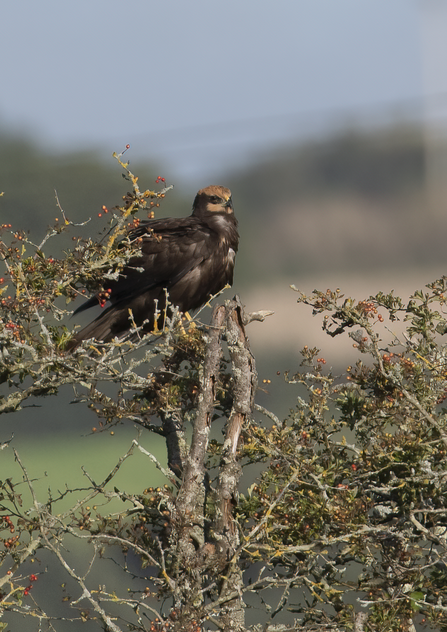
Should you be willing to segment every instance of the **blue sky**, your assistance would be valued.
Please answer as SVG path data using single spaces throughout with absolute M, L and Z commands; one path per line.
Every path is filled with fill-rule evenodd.
M 61 149 L 99 147 L 106 157 L 130 143 L 134 155 L 161 160 L 171 172 L 202 181 L 200 173 L 215 173 L 231 165 L 237 166 L 270 151 L 277 142 L 292 140 L 333 125 L 368 119 L 400 109 L 420 108 L 423 94 L 423 70 L 421 44 L 421 2 L 414 0 L 278 0 L 274 2 L 254 0 L 190 0 L 186 2 L 139 0 L 78 0 L 74 3 L 57 0 L 28 1 L 3 3 L 1 14 L 0 126 L 30 132 L 49 146 Z

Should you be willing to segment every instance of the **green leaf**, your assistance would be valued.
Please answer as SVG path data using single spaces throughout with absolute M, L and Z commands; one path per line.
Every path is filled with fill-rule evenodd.
M 420 591 L 416 591 L 411 593 L 410 592 L 411 605 L 412 609 L 417 611 L 421 609 L 421 606 L 415 602 L 422 600 L 424 597 L 424 593 Z

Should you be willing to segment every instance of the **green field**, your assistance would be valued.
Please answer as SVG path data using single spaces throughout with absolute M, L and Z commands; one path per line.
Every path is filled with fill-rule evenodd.
M 135 428 L 117 427 L 112 431 L 83 436 L 57 434 L 53 435 L 46 434 L 39 438 L 34 435 L 23 435 L 13 438 L 8 447 L 0 451 L 0 480 L 10 479 L 16 484 L 21 484 L 15 489 L 23 495 L 23 506 L 31 505 L 32 499 L 24 479 L 24 472 L 13 454 L 15 449 L 27 473 L 39 503 L 47 503 L 50 492 L 53 499 L 58 498 L 67 489 L 76 491 L 67 495 L 52 508 L 54 513 L 65 511 L 78 499 L 86 495 L 85 489 L 92 486 L 84 471 L 97 484 L 101 484 L 129 449 L 133 439 L 138 438 L 138 432 Z M 150 459 L 136 448 L 131 456 L 123 462 L 113 479 L 105 488 L 112 492 L 115 487 L 129 494 L 140 494 L 146 487 L 163 485 L 168 482 Z M 141 437 L 141 445 L 165 465 L 165 450 L 162 440 L 153 434 L 143 433 Z M 118 510 L 125 509 L 122 505 Z M 108 505 L 107 512 L 112 508 Z M 102 512 L 99 506 L 97 511 Z

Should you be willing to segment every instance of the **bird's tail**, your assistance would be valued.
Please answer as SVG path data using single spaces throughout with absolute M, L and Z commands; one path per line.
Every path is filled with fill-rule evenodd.
M 92 338 L 98 341 L 105 342 L 110 342 L 115 336 L 122 335 L 124 330 L 129 329 L 129 314 L 123 310 L 117 310 L 115 306 L 111 306 L 85 327 L 75 334 L 67 343 L 65 347 L 66 351 L 70 352 L 74 350 L 84 341 Z M 121 326 L 124 320 L 125 326 Z

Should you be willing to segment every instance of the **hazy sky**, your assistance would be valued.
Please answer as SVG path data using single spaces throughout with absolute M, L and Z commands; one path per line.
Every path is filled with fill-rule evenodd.
M 99 146 L 106 156 L 130 142 L 134 156 L 145 155 L 163 161 L 174 173 L 200 180 L 201 173 L 216 173 L 229 164 L 242 165 L 247 156 L 265 154 L 277 140 L 293 139 L 322 126 L 386 112 L 403 107 L 420 107 L 422 92 L 421 31 L 421 4 L 416 0 L 254 0 L 190 0 L 186 2 L 139 0 L 78 0 L 71 2 L 56 0 L 2 2 L 1 15 L 0 126 L 28 130 L 53 147 L 63 148 Z

